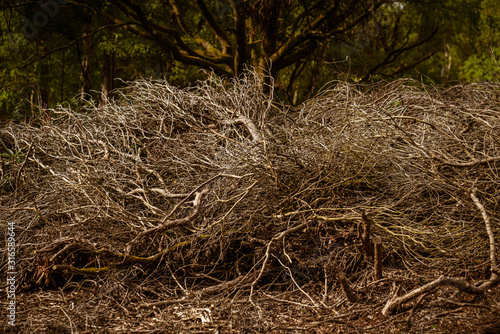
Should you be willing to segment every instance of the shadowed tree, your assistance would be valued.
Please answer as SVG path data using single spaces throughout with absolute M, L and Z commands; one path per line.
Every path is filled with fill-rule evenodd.
M 430 4 L 417 1 L 366 0 L 173 0 L 140 2 L 132 0 L 49 0 L 45 2 L 23 1 L 0 3 L 2 26 L 14 32 L 23 30 L 23 16 L 30 18 L 49 3 L 60 3 L 57 8 L 60 14 L 48 15 L 48 21 L 27 44 L 19 45 L 18 61 L 7 60 L 10 55 L 1 56 L 6 68 L 15 68 L 24 74 L 37 68 L 41 76 L 50 76 L 49 80 L 38 78 L 37 86 L 48 87 L 48 105 L 55 103 L 55 87 L 58 87 L 58 100 L 62 101 L 80 92 L 86 92 L 101 88 L 103 100 L 113 88 L 115 75 L 125 80 L 131 80 L 141 76 L 157 78 L 164 77 L 174 84 L 186 85 L 200 77 L 197 70 L 202 69 L 229 77 L 239 76 L 247 66 L 253 66 L 270 83 L 274 81 L 279 96 L 290 102 L 297 103 L 315 94 L 323 84 L 333 79 L 370 80 L 393 78 L 406 74 L 417 65 L 420 72 L 433 78 L 454 79 L 450 75 L 460 66 L 457 54 L 467 35 L 463 35 L 460 41 L 454 40 L 460 24 L 449 25 L 455 17 L 473 18 L 474 13 L 466 10 L 481 2 L 488 4 L 491 0 L 474 0 L 466 3 L 449 0 Z M 66 66 L 50 66 L 49 74 L 41 70 L 43 60 Z M 43 40 L 48 41 L 36 50 L 34 45 Z M 90 12 L 91 22 L 84 19 Z M 3 82 L 8 82 L 5 70 Z M 4 93 L 7 100 L 13 95 Z
M 243 72 L 245 65 L 253 66 L 262 74 L 266 73 L 276 80 L 280 71 L 305 59 L 330 40 L 346 38 L 358 25 L 365 24 L 378 10 L 388 10 L 382 6 L 393 1 L 372 0 L 368 1 L 339 0 L 331 1 L 258 0 L 208 1 L 202 0 L 182 1 L 172 0 L 160 3 L 154 2 L 147 4 L 126 0 L 108 0 L 118 13 L 113 14 L 82 1 L 72 1 L 92 10 L 96 13 L 132 32 L 154 42 L 166 53 L 172 56 L 176 61 L 208 70 L 212 70 L 219 75 L 237 76 Z M 401 53 L 413 49 L 411 42 L 406 48 L 396 51 Z M 387 60 L 377 68 L 386 64 Z

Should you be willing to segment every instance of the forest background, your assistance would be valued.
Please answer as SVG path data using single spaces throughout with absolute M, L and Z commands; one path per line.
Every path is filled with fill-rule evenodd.
M 148 1 L 138 2 L 127 0 L 51 0 L 47 1 L 1 1 L 0 15 L 0 118 L 27 119 L 35 115 L 39 109 L 68 103 L 74 108 L 90 98 L 103 102 L 113 90 L 137 78 L 167 79 L 170 84 L 186 87 L 207 76 L 203 70 L 229 77 L 239 76 L 248 65 L 269 76 L 275 85 L 275 95 L 285 103 L 297 105 L 316 94 L 326 82 L 337 80 L 364 83 L 401 77 L 412 77 L 431 84 L 450 85 L 457 82 L 498 81 L 500 71 L 497 61 L 500 54 L 500 8 L 496 0 L 390 1 L 322 0 L 297 1 L 293 0 L 191 0 Z

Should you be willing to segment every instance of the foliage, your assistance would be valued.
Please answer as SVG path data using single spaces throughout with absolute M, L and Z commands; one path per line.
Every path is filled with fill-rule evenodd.
M 498 62 L 500 58 L 500 36 L 497 34 L 500 29 L 500 9 L 497 2 L 493 0 L 483 0 L 481 3 L 479 19 L 478 25 L 474 31 L 475 37 L 472 42 L 474 47 L 474 53 L 464 60 L 460 67 L 460 78 L 471 81 L 498 81 L 500 77 L 500 66 Z
M 432 82 L 445 83 L 458 80 L 489 81 L 498 79 L 498 7 L 495 0 L 421 2 L 417 1 L 328 1 L 322 0 L 294 1 L 267 1 L 255 0 L 235 1 L 211 0 L 134 2 L 129 0 L 59 1 L 57 6 L 25 0 L 13 5 L 3 1 L 0 8 L 0 60 L 3 65 L 0 71 L 0 113 L 18 119 L 36 116 L 36 107 L 53 106 L 71 100 L 82 91 L 82 64 L 85 54 L 89 52 L 91 89 L 84 92 L 97 100 L 105 76 L 104 57 L 113 53 L 114 68 L 115 87 L 122 87 L 124 81 L 140 78 L 166 79 L 174 85 L 189 86 L 207 75 L 199 69 L 236 77 L 250 66 L 263 74 L 268 68 L 275 86 L 275 95 L 286 101 L 296 104 L 315 95 L 324 84 L 335 78 L 355 82 L 368 82 L 405 76 L 420 77 Z M 91 51 L 84 50 L 83 37 L 86 17 L 90 19 Z

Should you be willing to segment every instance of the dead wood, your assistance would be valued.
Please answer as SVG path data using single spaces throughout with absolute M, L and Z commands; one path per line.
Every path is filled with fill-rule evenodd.
M 89 300 L 74 306 L 53 310 L 62 324 L 69 316 L 83 334 L 88 323 L 101 328 L 100 316 L 132 314 L 154 320 L 143 329 L 150 332 L 182 328 L 187 320 L 177 320 L 173 310 L 209 304 L 213 313 L 220 309 L 221 330 L 234 331 L 231 306 L 245 311 L 252 325 L 267 316 L 265 303 L 277 303 L 285 308 L 280 316 L 262 322 L 282 321 L 281 315 L 308 309 L 316 315 L 326 312 L 345 315 L 345 323 L 371 329 L 371 325 L 358 323 L 382 308 L 386 315 L 437 289 L 446 296 L 449 289 L 482 294 L 481 303 L 494 302 L 499 273 L 496 256 L 499 179 L 500 94 L 497 85 L 485 83 L 438 88 L 407 80 L 363 86 L 335 81 L 320 94 L 296 109 L 273 102 L 273 96 L 263 93 L 261 78 L 250 71 L 234 81 L 213 76 L 189 89 L 179 89 L 164 81 L 135 81 L 117 92 L 117 99 L 98 107 L 91 102 L 78 111 L 65 106 L 42 112 L 53 114 L 53 120 L 6 124 L 0 131 L 0 224 L 16 223 L 18 290 L 46 301 L 43 294 L 57 290 L 68 301 L 71 293 L 91 291 L 98 296 L 110 296 L 87 309 Z M 330 279 L 343 272 L 355 298 L 357 303 L 345 303 L 346 291 L 340 280 Z M 107 318 L 111 331 L 134 331 L 136 327 Z M 424 326 L 424 309 L 414 308 L 411 327 Z M 37 305 L 27 311 L 43 327 L 47 318 Z M 392 321 L 373 319 L 384 333 L 396 328 Z M 391 298 L 386 294 L 390 283 L 409 293 Z M 347 331 L 350 327 L 324 328 L 322 332 Z M 265 332 L 272 328 L 248 327 L 248 331 Z M 413 291 L 415 280 L 428 283 Z M 302 324 L 280 328 L 309 328 Z M 0 245 L 1 254 L 6 254 L 6 245 Z
M 355 302 L 359 299 L 351 288 L 347 279 L 345 273 L 339 273 L 338 278 L 344 292 L 347 298 L 350 302 Z

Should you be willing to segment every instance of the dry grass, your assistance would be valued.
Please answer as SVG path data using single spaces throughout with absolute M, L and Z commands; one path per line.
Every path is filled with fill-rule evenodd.
M 492 220 L 493 233 L 498 235 L 498 199 L 500 151 L 500 90 L 497 84 L 470 84 L 440 90 L 407 80 L 362 87 L 339 82 L 295 111 L 273 102 L 273 96 L 263 95 L 262 82 L 251 72 L 238 81 L 226 82 L 214 76 L 192 89 L 178 89 L 165 82 L 136 81 L 120 92 L 118 98 L 100 109 L 90 103 L 85 111 L 75 112 L 64 107 L 49 111 L 52 118 L 30 123 L 11 124 L 0 130 L 2 159 L 0 212 L 2 224 L 11 221 L 16 223 L 18 301 L 18 327 L 51 333 L 121 331 L 216 332 L 315 330 L 346 332 L 363 325 L 366 332 L 397 331 L 399 324 L 381 319 L 378 311 L 397 285 L 410 289 L 441 274 L 480 281 L 488 278 L 490 269 L 488 236 L 480 212 L 470 196 L 474 188 Z M 384 249 L 384 280 L 374 281 L 371 257 L 366 255 L 356 232 L 365 211 L 373 223 L 371 233 L 382 238 Z M 430 326 L 422 311 L 402 325 L 425 329 L 438 323 L 445 332 L 459 320 L 439 317 Z M 346 300 L 336 276 L 344 272 L 361 300 L 353 305 Z M 482 300 L 474 319 L 498 313 L 494 295 Z M 448 304 L 429 295 L 420 302 L 437 308 Z M 4 247 L 1 260 L 3 276 L 7 259 Z M 41 307 L 34 306 L 33 294 L 41 302 Z

